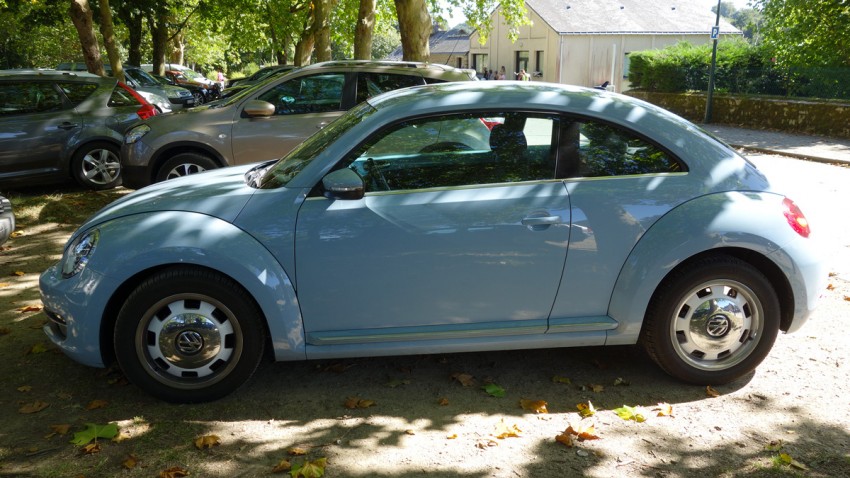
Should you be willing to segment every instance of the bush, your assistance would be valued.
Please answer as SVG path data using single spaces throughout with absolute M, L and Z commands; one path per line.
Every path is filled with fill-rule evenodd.
M 715 72 L 715 91 L 727 93 L 850 99 L 850 70 L 839 68 L 782 68 L 776 65 L 769 52 L 762 47 L 751 45 L 742 39 L 719 41 Z M 630 53 L 629 80 L 633 88 L 659 92 L 707 91 L 711 60 L 712 43 L 694 46 L 686 41 L 663 49 Z

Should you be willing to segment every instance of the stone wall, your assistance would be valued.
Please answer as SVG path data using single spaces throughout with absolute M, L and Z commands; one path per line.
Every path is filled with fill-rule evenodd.
M 712 122 L 754 128 L 845 138 L 850 138 L 850 103 L 752 97 L 714 94 Z M 705 117 L 706 97 L 705 93 L 658 93 L 632 90 L 624 93 L 653 103 L 697 123 L 701 123 Z

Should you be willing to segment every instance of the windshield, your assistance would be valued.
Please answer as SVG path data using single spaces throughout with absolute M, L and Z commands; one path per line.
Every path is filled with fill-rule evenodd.
M 140 69 L 133 69 L 124 70 L 125 75 L 129 77 L 142 86 L 147 87 L 155 87 L 160 85 L 152 76 Z
M 271 167 L 264 175 L 259 182 L 259 188 L 264 189 L 271 189 L 285 186 L 290 181 L 322 152 L 327 145 L 331 144 L 353 127 L 361 122 L 376 110 L 367 102 L 363 102 L 314 134 Z

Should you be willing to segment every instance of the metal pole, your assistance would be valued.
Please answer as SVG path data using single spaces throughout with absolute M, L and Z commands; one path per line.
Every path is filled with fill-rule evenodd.
M 713 94 L 715 75 L 716 61 L 718 38 L 713 40 L 713 45 L 711 61 L 707 94 L 707 98 L 705 114 L 703 123 L 707 124 L 711 122 L 712 118 Z M 719 38 L 719 24 L 721 13 L 720 9 L 721 7 L 721 0 L 718 0 L 716 15 L 716 26 L 718 30 L 718 36 Z

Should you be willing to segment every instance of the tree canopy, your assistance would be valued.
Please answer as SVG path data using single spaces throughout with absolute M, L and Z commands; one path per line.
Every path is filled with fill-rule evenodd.
M 768 48 L 772 50 L 778 63 L 786 66 L 809 67 L 843 67 L 850 66 L 850 11 L 850 3 L 842 0 L 756 0 L 755 7 L 762 12 L 764 19 L 763 40 Z

